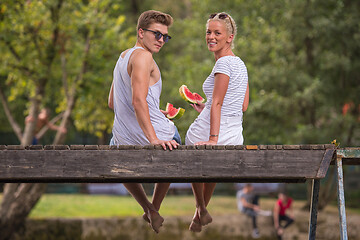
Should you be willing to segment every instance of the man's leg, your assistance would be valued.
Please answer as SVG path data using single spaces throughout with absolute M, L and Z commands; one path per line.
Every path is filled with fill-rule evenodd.
M 253 226 L 252 237 L 255 238 L 259 238 L 260 236 L 259 229 L 258 231 L 257 224 L 257 214 L 253 209 L 249 208 L 245 208 L 243 211 L 243 213 L 244 213 L 250 217 L 251 217 L 252 221 L 252 228 Z
M 159 211 L 161 204 L 167 193 L 170 185 L 170 183 L 156 183 L 154 189 L 153 197 L 152 199 L 152 203 L 157 211 Z
M 153 205 L 153 204 L 148 201 L 146 194 L 141 184 L 137 183 L 124 183 L 124 185 L 129 192 L 141 206 L 143 209 L 149 221 L 151 226 L 155 232 L 159 233 L 159 228 L 161 227 L 164 220 L 159 214 L 158 212 Z

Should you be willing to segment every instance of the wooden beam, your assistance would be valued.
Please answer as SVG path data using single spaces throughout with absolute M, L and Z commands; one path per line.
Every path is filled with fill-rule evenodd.
M 37 146 L 22 147 L 18 146 L 0 146 L 0 182 L 299 182 L 309 179 L 319 179 L 324 177 L 335 149 L 329 148 L 325 145 L 310 145 L 305 147 L 276 145 L 275 149 L 271 146 L 262 145 L 256 148 L 240 146 L 180 146 L 177 150 L 165 151 L 156 146 L 100 146 L 92 145 L 88 146 L 78 145 L 67 146 L 61 145 L 54 146 L 48 145 L 43 147 Z

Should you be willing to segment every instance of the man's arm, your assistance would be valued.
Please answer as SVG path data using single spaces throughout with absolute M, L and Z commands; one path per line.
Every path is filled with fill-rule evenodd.
M 250 208 L 256 211 L 260 210 L 259 209 L 259 206 L 248 202 L 243 196 L 241 199 L 241 200 L 243 207 L 248 208 Z
M 114 82 L 112 82 L 111 88 L 109 94 L 108 101 L 108 105 L 110 109 L 114 110 L 113 99 L 113 88 Z
M 67 133 L 67 129 L 59 126 L 57 126 L 52 123 L 46 119 L 46 125 L 52 130 L 57 131 L 59 130 L 64 133 Z
M 151 144 L 157 145 L 159 144 L 163 146 L 164 150 L 166 150 L 166 144 L 170 150 L 177 145 L 176 142 L 159 140 L 156 135 L 154 128 L 151 123 L 148 105 L 146 99 L 148 92 L 151 74 L 152 70 L 153 60 L 151 53 L 144 51 L 139 50 L 139 51 L 132 53 L 134 54 L 131 58 L 131 74 L 132 100 L 132 104 L 134 108 L 136 117 L 139 124 L 145 135 Z

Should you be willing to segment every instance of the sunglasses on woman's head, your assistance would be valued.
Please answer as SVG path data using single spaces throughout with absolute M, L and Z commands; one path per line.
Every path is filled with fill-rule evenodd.
M 162 34 L 161 32 L 157 31 L 155 31 L 147 29 L 143 29 L 144 31 L 148 31 L 154 33 L 155 37 L 156 40 L 160 40 L 163 37 L 164 42 L 167 43 L 171 38 L 172 37 L 166 34 Z
M 232 23 L 232 21 L 229 16 L 228 14 L 224 13 L 214 13 L 210 15 L 209 18 L 209 19 L 213 19 L 214 18 L 218 15 L 219 19 L 225 20 L 223 19 L 229 18 L 230 23 L 232 28 L 232 34 L 234 31 L 234 27 Z

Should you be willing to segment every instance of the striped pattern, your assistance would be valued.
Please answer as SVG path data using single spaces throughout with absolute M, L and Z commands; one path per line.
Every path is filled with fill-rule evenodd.
M 248 82 L 248 76 L 246 67 L 243 61 L 239 57 L 235 56 L 225 56 L 218 59 L 211 73 L 206 80 L 203 85 L 203 90 L 207 98 L 206 107 L 210 109 L 212 102 L 212 97 L 215 77 L 215 73 L 222 73 L 230 77 L 229 82 L 228 89 L 224 99 L 222 108 L 221 113 L 222 116 L 238 116 L 242 115 L 242 105 L 244 100 Z

